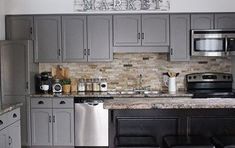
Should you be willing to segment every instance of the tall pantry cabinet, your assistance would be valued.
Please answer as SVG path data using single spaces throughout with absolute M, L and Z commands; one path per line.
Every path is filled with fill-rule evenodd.
M 26 145 L 31 142 L 28 134 L 27 134 L 29 126 L 30 125 L 27 119 L 29 115 L 28 116 L 27 102 L 29 94 L 34 91 L 34 76 L 38 71 L 38 65 L 33 63 L 33 48 L 32 41 L 26 40 L 17 40 L 13 41 L 0 41 L 0 57 L 1 65 L 0 63 L 1 71 L 1 104 L 8 104 L 22 102 L 23 106 L 21 108 L 21 131 L 22 145 Z

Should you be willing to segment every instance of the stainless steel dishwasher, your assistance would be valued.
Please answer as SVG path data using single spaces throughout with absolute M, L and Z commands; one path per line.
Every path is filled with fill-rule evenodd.
M 76 97 L 74 98 L 75 108 L 75 146 L 92 147 L 108 147 L 108 110 L 104 109 L 103 107 L 103 103 L 104 99 L 113 99 L 110 97 L 105 98 L 91 97 Z

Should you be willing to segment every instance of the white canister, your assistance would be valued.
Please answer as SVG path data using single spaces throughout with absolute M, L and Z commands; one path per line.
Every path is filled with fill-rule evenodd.
M 177 91 L 176 86 L 176 77 L 170 77 L 168 81 L 168 92 L 171 94 L 176 94 L 176 89 Z

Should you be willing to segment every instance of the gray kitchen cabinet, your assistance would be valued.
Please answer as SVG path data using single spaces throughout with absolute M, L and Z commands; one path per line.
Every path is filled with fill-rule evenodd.
M 4 125 L 4 128 L 0 129 L 0 147 L 3 148 L 21 148 L 21 139 L 20 116 L 20 110 L 18 107 L 17 109 L 7 112 L 4 114 L 0 116 L 1 123 Z
M 164 15 L 142 15 L 142 32 L 141 36 L 142 40 L 142 46 L 169 46 L 169 15 L 162 14 Z
M 33 31 L 32 29 L 33 25 L 33 16 L 6 16 L 6 39 L 9 40 L 31 40 L 34 38 L 32 37 Z
M 1 63 L 1 100 L 2 105 L 4 105 L 21 102 L 24 104 L 21 108 L 21 126 L 22 142 L 21 142 L 23 146 L 30 144 L 30 141 L 27 128 L 28 126 L 27 109 L 26 96 L 30 94 L 30 93 L 34 93 L 34 77 L 37 72 L 38 74 L 38 64 L 33 63 L 33 45 L 32 41 L 28 41 L 22 40 L 22 41 L 17 40 L 13 41 L 0 41 Z
M 110 15 L 100 15 L 96 16 L 89 16 L 87 17 L 88 31 L 88 50 L 87 48 L 88 61 L 110 61 L 113 59 L 112 40 L 112 16 Z
M 0 147 L 3 148 L 8 148 L 9 144 L 8 133 L 8 129 L 6 128 L 0 131 Z
M 141 40 L 140 36 L 141 30 L 141 15 L 114 15 L 113 17 L 114 31 L 113 29 L 114 39 L 114 46 L 140 46 L 141 44 Z
M 53 138 L 54 146 L 74 146 L 74 113 L 73 109 L 53 109 Z
M 170 28 L 171 32 L 170 33 L 170 61 L 188 61 L 190 58 L 190 15 L 188 14 L 174 14 L 170 15 L 170 23 L 171 21 Z
M 77 16 L 73 15 L 75 16 L 62 16 L 62 36 L 63 62 L 74 62 L 87 61 L 87 57 L 85 52 L 84 52 L 87 48 L 87 35 L 86 20 L 86 16 Z
M 34 19 L 34 35 L 35 40 L 34 44 L 35 58 L 35 62 L 60 62 L 61 60 L 61 16 L 35 16 Z
M 35 146 L 51 146 L 53 145 L 52 129 L 52 110 L 50 109 L 31 109 L 31 119 L 32 137 L 32 145 Z
M 21 148 L 21 137 L 20 133 L 21 135 L 20 124 L 21 126 L 20 121 L 18 121 L 8 127 L 8 131 L 9 141 L 10 139 L 9 144 L 9 148 Z
M 215 29 L 235 29 L 235 14 L 233 13 L 230 14 L 226 13 L 223 13 L 219 14 L 215 14 Z
M 71 98 L 31 98 L 31 120 L 32 138 L 31 136 L 32 142 L 32 146 L 60 146 L 67 147 L 74 146 L 74 106 L 73 99 Z
M 169 52 L 169 15 L 167 14 L 156 14 L 154 15 L 114 15 L 113 20 L 113 27 L 114 25 L 113 34 L 114 38 L 113 42 L 114 50 L 117 52 Z
M 214 14 L 191 14 L 191 29 L 213 29 L 214 27 Z

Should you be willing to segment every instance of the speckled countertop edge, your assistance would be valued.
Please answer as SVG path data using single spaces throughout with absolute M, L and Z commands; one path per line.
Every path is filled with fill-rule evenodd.
M 162 93 L 158 94 L 150 94 L 146 95 L 142 94 L 116 94 L 112 92 L 73 92 L 75 93 L 71 93 L 67 94 L 66 93 L 56 94 L 31 94 L 30 97 L 40 97 L 49 98 L 51 97 L 55 98 L 66 97 L 70 98 L 77 97 L 106 97 L 123 98 L 141 98 L 145 97 L 148 98 L 165 97 L 192 97 L 192 94 L 187 93 L 183 92 L 179 92 L 175 94 Z
M 130 98 L 126 99 L 122 98 L 115 98 L 112 100 L 106 100 L 104 104 L 104 108 L 107 109 L 218 109 L 231 108 L 231 109 L 235 108 L 235 99 L 229 98 L 211 98 L 199 99 L 193 98 L 195 99 L 189 98 L 184 98 L 178 97 L 180 98 Z
M 23 107 L 23 103 L 16 103 L 12 104 L 2 105 L 0 109 L 0 115 L 2 115 L 6 113 L 21 107 L 22 105 Z

